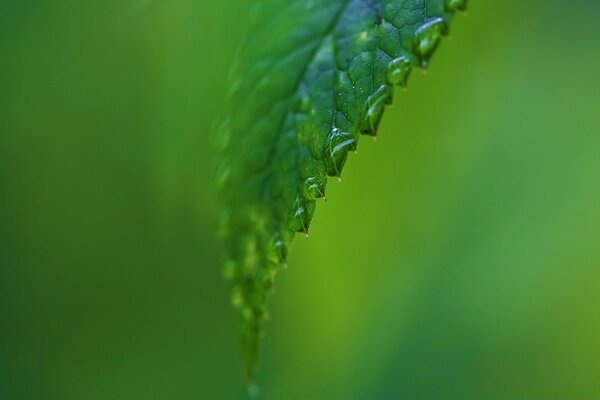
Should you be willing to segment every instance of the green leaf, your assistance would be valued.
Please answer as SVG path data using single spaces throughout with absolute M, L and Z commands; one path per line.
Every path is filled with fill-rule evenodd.
M 267 316 L 266 301 L 278 269 L 286 263 L 288 251 L 296 232 L 308 233 L 317 200 L 325 196 L 328 176 L 340 177 L 349 151 L 356 149 L 360 134 L 375 135 L 386 105 L 392 102 L 395 85 L 405 86 L 413 67 L 426 67 L 442 36 L 446 34 L 454 11 L 465 8 L 465 0 L 273 0 L 260 2 L 251 15 L 254 25 L 240 49 L 232 75 L 231 108 L 219 129 L 218 136 L 223 155 L 217 179 L 221 210 L 220 230 L 225 256 L 224 276 L 233 282 L 232 303 L 241 317 L 241 345 L 245 376 L 249 385 L 254 385 L 259 342 Z

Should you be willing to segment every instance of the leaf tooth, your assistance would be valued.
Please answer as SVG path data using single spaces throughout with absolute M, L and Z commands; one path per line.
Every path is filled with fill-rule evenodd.
M 298 176 L 299 174 L 299 188 L 298 190 L 301 197 L 306 200 L 314 200 L 325 197 L 325 194 L 327 182 L 327 176 L 324 170 L 322 161 L 318 160 L 308 154 L 304 157 L 301 157 L 301 161 Z
M 382 118 L 385 106 L 391 104 L 393 99 L 393 88 L 387 84 L 383 84 L 372 94 L 367 99 L 364 106 L 364 114 L 361 123 L 361 133 L 367 135 L 375 136 L 380 122 Z
M 308 200 L 312 200 L 321 198 L 325 198 L 326 178 L 324 179 L 319 176 L 312 176 L 305 179 L 301 182 L 302 186 L 302 197 Z
M 467 0 L 446 0 L 445 3 L 445 10 L 448 12 L 453 12 L 458 10 L 462 11 L 466 11 L 467 7 Z
M 292 207 L 289 220 L 289 226 L 292 231 L 297 232 L 301 232 L 307 234 L 310 223 L 314 214 L 316 203 L 314 200 L 310 200 L 304 199 L 298 194 L 296 198 Z
M 416 30 L 414 34 L 414 43 L 413 45 L 415 53 L 420 57 L 420 65 L 422 68 L 426 68 L 432 55 L 438 46 L 443 35 L 448 34 L 448 23 L 441 17 L 435 17 L 437 18 L 430 19 L 426 21 L 420 26 Z
M 333 127 L 325 142 L 323 157 L 327 173 L 329 176 L 340 177 L 347 158 L 348 151 L 355 151 L 357 146 L 357 138 L 350 133 L 344 132 L 335 127 Z
M 402 56 L 396 58 L 389 62 L 386 73 L 386 77 L 388 82 L 393 85 L 398 85 L 402 87 L 406 87 L 408 79 L 412 70 L 412 63 L 409 57 L 405 55 L 400 55 Z
M 279 232 L 275 232 L 273 235 L 269 244 L 268 254 L 268 258 L 272 261 L 279 265 L 288 263 L 287 261 L 289 246 L 282 234 Z

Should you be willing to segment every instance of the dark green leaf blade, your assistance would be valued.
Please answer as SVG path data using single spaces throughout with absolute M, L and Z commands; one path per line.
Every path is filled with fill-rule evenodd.
M 220 235 L 224 244 L 225 261 L 224 276 L 233 282 L 232 303 L 241 316 L 241 344 L 245 375 L 249 385 L 254 385 L 259 343 L 267 313 L 266 302 L 278 268 L 287 262 L 287 253 L 296 232 L 307 233 L 318 199 L 325 196 L 327 176 L 341 176 L 348 152 L 356 149 L 360 134 L 375 135 L 386 105 L 391 104 L 395 85 L 405 85 L 413 66 L 426 67 L 442 36 L 446 34 L 453 12 L 465 7 L 465 0 L 329 0 L 285 1 L 272 0 L 261 2 L 254 10 L 255 23 L 240 49 L 232 76 L 231 108 L 218 133 L 223 158 L 217 178 L 221 210 Z

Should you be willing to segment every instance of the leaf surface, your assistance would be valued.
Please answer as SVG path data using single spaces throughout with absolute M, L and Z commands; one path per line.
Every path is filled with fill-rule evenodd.
M 287 263 L 287 254 L 296 232 L 308 233 L 317 200 L 325 196 L 328 177 L 340 177 L 349 151 L 356 149 L 360 134 L 375 136 L 386 105 L 391 104 L 395 85 L 405 86 L 413 67 L 426 67 L 442 36 L 446 34 L 454 12 L 465 7 L 465 0 L 268 0 L 259 2 L 251 14 L 253 25 L 238 52 L 232 74 L 229 112 L 218 129 L 218 141 L 223 154 L 216 181 L 221 205 L 220 230 L 225 255 L 224 276 L 233 283 L 232 304 L 239 312 L 241 323 L 241 347 L 245 376 L 249 385 L 254 385 L 259 344 L 267 314 L 266 301 L 279 268 Z

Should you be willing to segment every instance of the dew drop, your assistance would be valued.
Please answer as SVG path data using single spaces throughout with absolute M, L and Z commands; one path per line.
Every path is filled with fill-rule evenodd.
M 389 83 L 395 85 L 399 85 L 405 87 L 409 76 L 412 69 L 412 65 L 410 59 L 404 55 L 393 60 L 388 64 L 387 71 L 387 78 Z
M 445 21 L 441 18 L 435 18 L 425 23 L 418 28 L 415 33 L 415 43 L 414 45 L 416 53 L 421 57 L 421 66 L 426 67 L 433 52 L 436 48 L 442 36 L 446 32 L 447 28 Z
M 347 154 L 349 150 L 355 151 L 357 144 L 356 138 L 352 134 L 338 130 L 338 128 L 334 127 L 326 139 L 324 150 L 324 160 L 328 176 L 335 176 L 339 177 L 347 158 Z
M 298 195 L 295 200 L 292 209 L 289 221 L 289 226 L 292 231 L 296 232 L 300 232 L 307 233 L 315 208 L 315 200 L 307 200 L 303 199 Z
M 391 104 L 393 92 L 392 88 L 388 85 L 383 84 L 374 93 L 367 98 L 365 106 L 365 113 L 361 125 L 361 133 L 367 135 L 375 135 L 382 117 L 385 106 Z
M 464 11 L 467 7 L 467 0 L 446 0 L 445 3 L 445 7 L 446 11 L 451 12 L 458 10 Z
M 326 177 L 320 178 L 322 177 L 313 176 L 305 179 L 302 185 L 302 194 L 305 199 L 312 200 L 325 197 Z
M 285 264 L 287 261 L 288 248 L 282 236 L 278 231 L 273 236 L 270 242 L 269 247 L 269 258 L 274 262 L 278 264 Z

